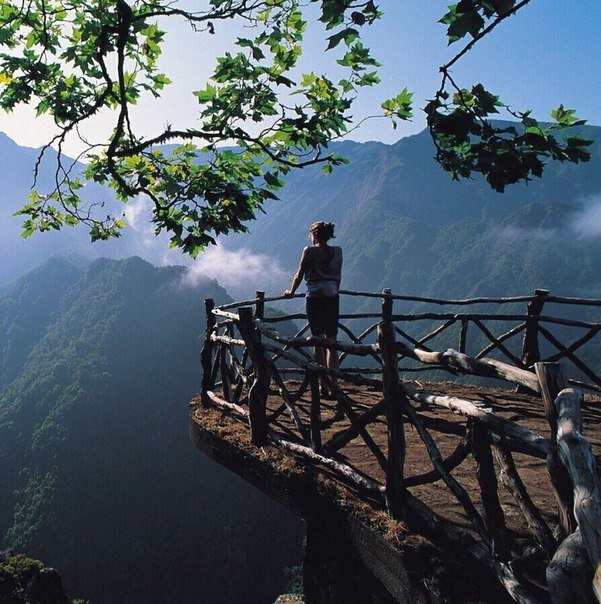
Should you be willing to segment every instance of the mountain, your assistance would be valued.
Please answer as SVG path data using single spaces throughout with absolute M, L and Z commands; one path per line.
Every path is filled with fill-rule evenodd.
M 0 257 L 4 260 L 0 265 L 0 292 L 4 290 L 10 283 L 55 255 L 80 257 L 89 260 L 103 257 L 122 258 L 142 253 L 147 260 L 164 265 L 163 259 L 168 255 L 168 237 L 162 238 L 154 244 L 153 228 L 149 225 L 142 229 L 131 228 L 122 237 L 106 242 L 99 241 L 92 245 L 86 227 L 71 228 L 67 227 L 58 232 L 35 233 L 25 240 L 21 236 L 23 217 L 14 215 L 27 201 L 34 183 L 35 166 L 41 150 L 19 146 L 7 136 L 0 132 L 0 172 L 2 176 L 2 186 L 0 190 Z M 119 215 L 124 213 L 123 203 L 115 201 L 112 190 L 87 182 L 81 194 L 83 201 L 101 204 L 104 212 Z M 44 192 L 53 191 L 56 166 L 56 152 L 50 148 L 45 151 L 35 182 L 37 190 Z M 64 157 L 64 166 L 69 166 L 73 162 L 73 173 L 81 171 L 84 165 Z M 134 202 L 128 206 L 131 213 L 127 218 L 130 223 L 135 223 L 138 212 Z M 175 264 L 180 255 L 172 254 L 170 263 Z
M 591 162 L 580 165 L 549 163 L 541 179 L 507 188 L 504 194 L 495 193 L 481 178 L 454 183 L 433 160 L 434 149 L 427 131 L 399 140 L 395 145 L 344 142 L 331 148 L 351 161 L 326 177 L 315 168 L 290 173 L 281 201 L 270 204 L 266 214 L 250 225 L 253 234 L 228 239 L 228 246 L 248 248 L 251 252 L 266 254 L 276 259 L 289 273 L 283 284 L 287 286 L 297 265 L 302 247 L 308 244 L 307 228 L 315 219 L 336 222 L 336 244 L 343 246 L 345 257 L 343 287 L 374 292 L 388 286 L 396 293 L 445 297 L 529 293 L 535 288 L 550 288 L 553 293 L 600 297 L 601 287 L 597 277 L 601 264 L 601 127 L 585 126 L 576 129 L 583 137 L 594 139 Z
M 120 241 L 90 246 L 82 229 L 36 235 L 24 242 L 19 239 L 18 218 L 10 217 L 26 197 L 37 151 L 20 147 L 0 134 L 0 166 L 5 177 L 0 195 L 0 253 L 6 260 L 0 267 L 0 485 L 0 546 L 25 551 L 62 570 L 67 590 L 97 602 L 270 602 L 286 582 L 284 568 L 298 563 L 302 533 L 299 523 L 241 481 L 205 459 L 187 442 L 187 401 L 198 388 L 200 337 L 204 324 L 203 297 L 214 297 L 219 304 L 229 299 L 224 289 L 198 271 L 185 275 L 183 267 L 156 268 L 139 258 L 86 260 L 80 256 L 144 254 L 146 258 L 162 258 L 166 242 L 148 239 L 148 228 L 135 228 Z M 201 257 L 195 266 L 236 276 L 242 292 L 269 287 L 267 294 L 280 293 L 290 282 L 312 221 L 327 220 L 337 223 L 337 242 L 344 250 L 343 288 L 371 291 L 389 287 L 396 293 L 445 297 L 524 294 L 543 287 L 556 294 L 601 297 L 601 127 L 581 127 L 581 135 L 595 140 L 590 163 L 579 165 L 548 164 L 543 179 L 495 193 L 480 178 L 455 183 L 433 162 L 434 149 L 426 131 L 393 144 L 343 142 L 331 148 L 351 161 L 325 177 L 317 167 L 291 173 L 281 198 L 251 225 L 251 236 L 229 237 L 222 243 L 231 255 Z M 27 272 L 56 252 L 71 254 Z M 49 184 L 52 174 L 47 167 L 39 175 L 41 186 Z M 89 195 L 107 197 L 104 191 L 91 189 Z M 358 310 L 355 301 L 346 303 L 346 310 Z
M 272 602 L 287 584 L 286 568 L 298 564 L 301 553 L 302 528 L 300 522 L 244 482 L 201 455 L 188 440 L 188 402 L 199 386 L 199 353 L 204 325 L 204 297 L 212 297 L 220 304 L 231 299 L 213 279 L 199 279 L 191 286 L 182 267 L 156 268 L 136 257 L 119 261 L 102 259 L 89 263 L 56 257 L 15 282 L 0 297 L 0 484 L 0 547 L 25 552 L 61 570 L 67 591 L 97 602 Z
M 342 142 L 331 144 L 331 150 L 351 160 L 326 177 L 317 166 L 290 172 L 280 201 L 267 204 L 266 211 L 250 224 L 251 234 L 221 238 L 222 248 L 212 248 L 194 264 L 202 272 L 209 272 L 238 296 L 245 297 L 260 288 L 276 294 L 289 284 L 303 246 L 308 244 L 307 229 L 313 220 L 323 219 L 337 223 L 337 241 L 345 250 L 344 287 L 374 291 L 389 287 L 396 292 L 439 296 L 527 292 L 536 287 L 549 287 L 555 292 L 597 296 L 600 290 L 595 279 L 601 229 L 601 127 L 581 125 L 572 132 L 594 140 L 591 162 L 579 165 L 548 163 L 542 179 L 508 187 L 503 195 L 495 192 L 479 177 L 455 183 L 434 161 L 434 148 L 427 131 L 401 139 L 395 144 Z M 0 133 L 0 169 L 9 176 L 0 192 L 0 254 L 12 260 L 0 266 L 0 287 L 54 254 L 76 253 L 86 257 L 139 255 L 156 264 L 192 262 L 172 251 L 168 256 L 166 238 L 154 238 L 142 199 L 129 202 L 127 219 L 131 225 L 119 241 L 90 243 L 84 228 L 66 229 L 59 233 L 35 234 L 25 242 L 20 239 L 20 218 L 11 216 L 27 197 L 37 150 L 20 147 Z M 111 204 L 110 194 L 96 186 L 86 187 L 86 197 Z M 53 150 L 38 178 L 42 189 L 51 183 Z M 553 268 L 558 261 L 562 270 Z

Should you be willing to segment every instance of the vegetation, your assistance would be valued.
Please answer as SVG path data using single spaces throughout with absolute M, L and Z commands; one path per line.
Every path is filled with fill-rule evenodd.
M 189 10 L 184 2 L 161 0 L 118 0 L 112 4 L 97 0 L 48 0 L 41 2 L 3 1 L 0 11 L 0 105 L 8 112 L 20 104 L 34 104 L 39 114 L 51 114 L 59 130 L 52 142 L 60 152 L 53 191 L 34 192 L 21 212 L 26 217 L 23 235 L 85 223 L 93 240 L 117 236 L 126 223 L 117 215 L 106 216 L 101 206 L 84 203 L 80 194 L 86 180 L 109 185 L 123 202 L 141 193 L 152 200 L 155 229 L 171 233 L 171 243 L 194 255 L 221 234 L 245 231 L 246 225 L 282 187 L 282 178 L 293 169 L 319 163 L 326 173 L 347 160 L 327 149 L 330 141 L 347 135 L 352 123 L 352 103 L 363 88 L 377 84 L 379 62 L 361 42 L 360 33 L 383 16 L 374 0 L 322 0 L 319 4 L 319 20 L 326 30 L 328 50 L 343 49 L 335 61 L 347 74 L 335 81 L 326 74 L 297 74 L 304 33 L 313 22 L 306 16 L 310 3 L 299 0 L 212 0 L 207 9 Z M 495 190 L 542 174 L 546 158 L 571 162 L 588 161 L 588 141 L 573 135 L 560 142 L 556 133 L 567 127 L 582 124 L 571 109 L 556 108 L 551 126 L 538 123 L 528 111 L 512 111 L 479 83 L 467 88 L 454 81 L 450 69 L 481 39 L 532 0 L 461 0 L 442 17 L 450 44 L 472 38 L 441 70 L 441 85 L 425 108 L 439 163 L 456 179 L 480 173 Z M 179 132 L 169 126 L 147 139 L 134 130 L 130 116 L 141 96 L 158 96 L 171 80 L 157 68 L 166 26 L 173 19 L 184 19 L 199 35 L 214 35 L 223 20 L 236 19 L 254 28 L 254 37 L 238 38 L 235 47 L 218 59 L 211 79 L 203 89 L 193 91 L 199 106 L 199 120 Z M 102 145 L 88 145 L 85 155 L 89 165 L 82 176 L 60 154 L 64 141 L 98 113 L 109 111 L 114 129 Z M 405 89 L 381 104 L 380 113 L 394 120 L 412 118 L 412 94 Z M 489 120 L 502 109 L 509 111 L 520 124 L 499 128 Z M 174 141 L 179 145 L 167 153 L 159 145 Z
M 203 297 L 212 297 L 223 303 L 229 300 L 223 289 L 208 278 L 196 287 L 182 285 L 183 267 L 155 268 L 137 257 L 122 261 L 99 260 L 87 266 L 56 258 L 15 283 L 0 299 L 0 365 L 12 368 L 0 382 L 0 483 L 5 487 L 0 492 L 0 547 L 27 552 L 62 570 L 69 592 L 81 594 L 95 602 L 242 601 L 272 601 L 287 581 L 283 568 L 299 563 L 301 525 L 245 484 L 203 457 L 187 440 L 187 404 L 199 386 L 198 352 L 203 328 Z M 48 313 L 37 306 L 39 297 L 31 295 L 37 285 L 40 298 L 48 300 Z M 37 313 L 47 317 L 44 324 L 28 319 Z M 41 281 L 45 273 L 54 275 L 54 284 Z M 23 341 L 21 349 L 14 344 L 20 330 Z M 261 525 L 266 513 L 271 520 L 267 529 Z M 269 548 L 276 547 L 280 555 L 274 557 Z
M 25 604 L 51 602 L 55 604 L 87 604 L 84 600 L 69 600 L 64 590 L 61 578 L 57 571 L 47 568 L 38 560 L 33 559 L 21 554 L 16 554 L 9 552 L 0 552 L 0 601 L 6 604 Z
M 0 553 L 0 598 L 2 602 L 19 603 L 25 603 L 27 600 L 27 594 L 26 589 L 28 584 L 35 575 L 44 567 L 40 561 L 29 558 L 21 554 L 12 555 L 4 553 Z

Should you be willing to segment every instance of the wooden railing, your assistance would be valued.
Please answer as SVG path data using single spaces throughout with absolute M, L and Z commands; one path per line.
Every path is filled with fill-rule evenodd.
M 552 602 L 574 602 L 574 593 L 601 601 L 601 501 L 595 459 L 590 445 L 582 435 L 582 395 L 557 361 L 564 358 L 592 381 L 576 385 L 599 391 L 601 379 L 577 354 L 598 334 L 601 324 L 541 314 L 545 303 L 597 307 L 601 301 L 552 297 L 541 289 L 532 296 L 459 300 L 440 300 L 394 295 L 387 289 L 382 294 L 341 293 L 381 299 L 381 312 L 341 315 L 340 328 L 346 339 L 334 341 L 304 336 L 308 325 L 286 337 L 271 325 L 306 318 L 303 313 L 265 317 L 265 303 L 294 298 L 267 298 L 259 291 L 254 299 L 216 307 L 211 299 L 206 301 L 207 325 L 202 357 L 201 405 L 215 405 L 249 424 L 253 443 L 260 446 L 270 442 L 322 467 L 358 493 L 445 547 L 459 547 L 489 568 L 516 602 L 537 602 L 537 593 L 524 577 L 524 569 L 533 564 L 545 567 Z M 504 381 L 541 397 L 551 434 L 550 439 L 495 413 L 485 404 L 431 392 L 400 381 L 399 370 L 408 359 L 413 365 L 400 371 L 427 369 Z M 545 460 L 550 484 L 557 502 L 558 524 L 552 528 L 531 497 L 515 466 L 514 452 Z M 468 530 L 447 520 L 409 492 L 410 487 L 442 481 L 459 503 L 469 523 Z M 438 428 L 420 412 L 423 407 L 444 408 L 467 418 L 456 448 L 444 458 L 437 442 Z M 412 425 L 427 451 L 433 467 L 432 471 L 406 477 L 403 467 L 407 449 L 404 421 Z M 499 480 L 516 501 L 531 532 L 530 542 L 511 540 L 498 487 Z M 319 379 L 325 380 L 337 399 L 336 415 L 327 422 L 339 420 L 342 428 L 324 439 L 324 401 L 320 400 Z M 345 453 L 347 445 L 359 438 L 378 464 L 374 476 L 355 465 Z M 452 473 L 470 456 L 476 461 L 479 496 L 475 499 Z M 393 313 L 394 301 L 450 306 L 454 312 Z M 311 349 L 319 345 L 338 351 L 342 368 L 330 369 L 316 363 Z M 348 392 L 348 384 L 382 393 L 372 405 L 358 404 Z M 433 350 L 429 345 L 458 325 L 458 349 Z M 526 303 L 526 314 L 484 312 L 482 306 Z M 553 326 L 581 330 L 568 345 L 552 332 Z M 385 422 L 386 442 L 377 443 L 367 428 Z M 541 359 L 540 336 L 558 351 Z M 478 342 L 469 334 L 477 332 L 487 343 L 471 356 L 466 353 Z M 498 336 L 491 325 L 498 321 L 516 324 Z M 426 334 L 409 335 L 409 325 L 428 323 Z M 370 360 L 369 367 L 345 367 L 356 357 Z M 518 355 L 508 342 L 521 333 L 523 341 Z M 479 305 L 477 313 L 455 312 L 457 307 Z M 364 321 L 360 334 L 352 333 L 353 321 Z M 504 360 L 487 357 L 493 351 Z M 286 379 L 300 373 L 301 380 Z

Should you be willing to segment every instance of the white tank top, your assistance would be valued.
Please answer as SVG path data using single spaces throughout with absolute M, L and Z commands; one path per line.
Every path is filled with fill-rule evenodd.
M 317 246 L 307 248 L 307 265 L 305 268 L 305 279 L 307 283 L 307 296 L 312 296 L 321 295 L 330 296 L 337 295 L 340 286 L 342 265 L 342 249 L 337 246 L 328 246 L 327 250 L 330 252 L 330 256 L 324 260 L 320 256 Z

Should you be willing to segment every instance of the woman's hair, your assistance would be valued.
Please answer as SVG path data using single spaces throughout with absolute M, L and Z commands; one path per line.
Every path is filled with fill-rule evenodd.
M 313 235 L 320 241 L 326 242 L 330 239 L 335 237 L 334 232 L 335 225 L 333 223 L 321 221 L 318 221 L 311 224 L 309 228 L 309 232 Z

